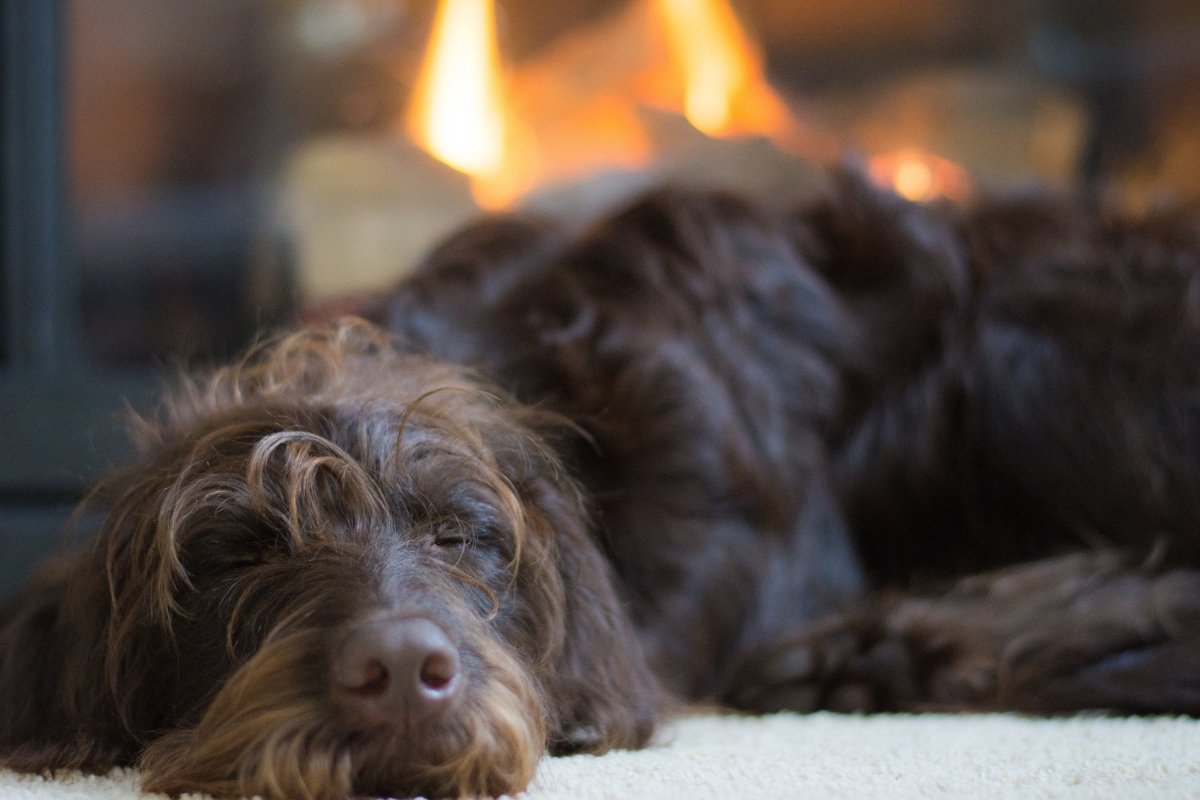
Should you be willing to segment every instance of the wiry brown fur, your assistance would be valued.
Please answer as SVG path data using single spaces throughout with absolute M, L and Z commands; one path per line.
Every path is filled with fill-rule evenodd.
M 135 761 L 146 772 L 146 789 L 171 792 L 202 789 L 220 794 L 262 793 L 274 797 L 336 797 L 402 787 L 438 795 L 499 792 L 528 783 L 547 742 L 566 742 L 580 707 L 614 705 L 593 746 L 632 746 L 645 742 L 653 713 L 653 683 L 636 660 L 593 675 L 577 651 L 595 636 L 616 663 L 631 640 L 597 554 L 588 554 L 582 498 L 537 430 L 552 438 L 562 421 L 542 412 L 503 404 L 462 369 L 396 353 L 382 334 L 363 323 L 350 323 L 273 340 L 240 363 L 179 389 L 158 420 L 142 425 L 147 464 L 109 478 L 90 502 L 109 511 L 103 529 L 81 561 L 46 584 L 60 590 L 36 624 L 59 640 L 81 637 L 69 650 L 42 709 L 9 704 L 4 714 L 5 763 L 26 770 L 52 763 L 94 769 Z M 328 657 L 342 627 L 370 616 L 408 609 L 449 621 L 472 679 L 472 689 L 446 724 L 415 732 L 362 730 L 328 699 Z M 585 607 L 565 593 L 564 579 L 590 590 Z M 6 674 L 21 654 L 9 650 L 3 663 Z
M 414 275 L 355 319 L 316 326 L 264 342 L 239 363 L 183 382 L 139 429 L 142 459 L 104 480 L 87 505 L 104 516 L 99 535 L 78 558 L 52 566 L 0 616 L 0 762 L 22 770 L 137 764 L 154 791 L 329 798 L 359 793 L 444 795 L 511 792 L 527 786 L 542 754 L 643 746 L 669 703 L 696 698 L 746 709 L 1019 709 L 1050 714 L 1084 708 L 1200 715 L 1200 223 L 1182 212 L 1135 220 L 1040 195 L 961 208 L 915 206 L 846 178 L 828 200 L 796 213 L 768 213 L 732 196 L 662 191 L 580 233 L 518 218 L 494 218 L 452 237 Z M 462 695 L 435 717 L 370 722 L 331 690 L 332 662 L 356 625 L 417 614 L 443 630 L 461 663 Z

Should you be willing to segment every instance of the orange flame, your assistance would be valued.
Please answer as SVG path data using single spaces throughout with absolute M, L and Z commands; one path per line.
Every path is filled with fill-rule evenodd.
M 761 54 L 746 34 L 726 0 L 655 0 L 665 30 L 668 44 L 683 83 L 683 110 L 686 117 L 698 130 L 716 137 L 751 134 L 778 135 L 783 132 L 789 117 L 783 103 L 765 80 Z
M 500 207 L 509 200 L 499 178 L 509 157 L 506 149 L 512 137 L 503 88 L 493 0 L 442 0 L 437 11 L 429 45 L 419 75 L 408 119 L 409 132 L 415 142 L 438 159 L 473 178 L 472 187 L 477 201 L 485 208 Z
M 563 60 L 524 67 L 511 76 L 503 73 L 496 36 L 494 0 L 441 0 L 406 121 L 409 134 L 418 145 L 438 159 L 469 176 L 477 204 L 488 209 L 503 208 L 539 185 L 613 168 L 636 169 L 650 165 L 670 135 L 651 127 L 650 107 L 684 115 L 695 129 L 710 136 L 765 135 L 787 148 L 799 126 L 766 80 L 762 54 L 744 31 L 727 0 L 638 0 L 607 21 L 577 33 Z

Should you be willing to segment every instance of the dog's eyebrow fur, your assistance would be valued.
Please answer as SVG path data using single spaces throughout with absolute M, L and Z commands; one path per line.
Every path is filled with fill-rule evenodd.
M 323 475 L 333 479 L 339 502 L 354 517 L 345 520 L 353 530 L 363 530 L 372 525 L 379 525 L 387 516 L 388 502 L 383 491 L 372 477 L 353 457 L 335 443 L 324 437 L 307 431 L 287 430 L 268 435 L 255 444 L 246 467 L 246 487 L 253 507 L 263 516 L 273 515 L 281 519 L 297 547 L 303 546 L 306 536 L 322 532 L 311 528 L 312 523 L 324 521 L 319 515 L 311 514 L 313 501 L 320 502 L 322 498 L 315 482 Z M 267 472 L 277 452 L 282 452 L 283 465 L 278 469 L 284 481 L 285 508 L 273 509 L 273 502 L 269 495 Z

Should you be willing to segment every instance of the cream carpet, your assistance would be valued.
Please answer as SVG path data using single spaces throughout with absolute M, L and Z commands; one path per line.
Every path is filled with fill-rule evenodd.
M 665 731 L 660 745 L 641 751 L 545 760 L 532 788 L 520 797 L 530 800 L 672 798 L 699 800 L 706 798 L 1007 798 L 1200 798 L 1200 722 L 1173 718 L 1133 719 L 1080 718 L 1050 721 L 1003 716 L 856 716 L 783 714 L 762 718 L 704 715 L 681 719 Z M 27 800 L 126 800 L 139 797 L 137 774 L 124 770 L 102 778 L 70 774 L 51 779 L 0 771 L 0 798 Z

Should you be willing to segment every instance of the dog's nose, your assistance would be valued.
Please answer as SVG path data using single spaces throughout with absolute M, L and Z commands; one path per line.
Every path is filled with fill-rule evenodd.
M 463 682 L 458 651 L 444 630 L 431 620 L 419 616 L 399 619 L 382 619 L 359 624 L 351 630 L 333 661 L 335 687 L 344 703 L 373 723 L 404 724 L 419 721 L 444 710 L 459 693 Z

